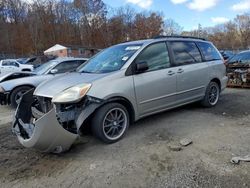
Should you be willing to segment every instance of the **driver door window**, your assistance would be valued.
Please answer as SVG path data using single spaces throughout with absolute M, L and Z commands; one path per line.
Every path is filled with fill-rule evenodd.
M 162 69 L 170 67 L 170 62 L 168 54 L 167 47 L 165 42 L 160 42 L 162 43 L 158 43 L 151 45 L 148 47 L 137 57 L 136 62 L 137 63 L 147 62 L 148 66 L 149 67 L 147 71 L 153 71 Z

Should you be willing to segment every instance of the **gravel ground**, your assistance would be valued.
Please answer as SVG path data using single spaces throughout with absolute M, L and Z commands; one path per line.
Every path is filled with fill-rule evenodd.
M 238 165 L 231 164 L 230 159 L 234 156 L 241 156 L 250 155 L 250 91 L 241 89 L 227 89 L 222 95 L 221 99 L 216 107 L 209 109 L 205 109 L 196 104 L 190 105 L 143 119 L 131 126 L 127 134 L 120 142 L 107 146 L 89 135 L 77 141 L 69 152 L 59 155 L 45 154 L 29 149 L 23 148 L 11 133 L 10 128 L 11 124 L 7 122 L 13 113 L 7 108 L 0 107 L 0 187 L 98 187 L 226 187 L 250 187 L 250 163 L 242 162 Z M 193 143 L 179 151 L 172 151 L 170 147 L 178 146 L 181 138 L 191 138 Z

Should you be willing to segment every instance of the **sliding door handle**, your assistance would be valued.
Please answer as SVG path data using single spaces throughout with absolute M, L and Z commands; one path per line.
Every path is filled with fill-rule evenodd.
M 185 71 L 182 69 L 178 69 L 177 73 L 183 73 Z
M 170 75 L 170 76 L 175 74 L 175 72 L 173 71 L 168 71 L 168 73 L 166 74 Z

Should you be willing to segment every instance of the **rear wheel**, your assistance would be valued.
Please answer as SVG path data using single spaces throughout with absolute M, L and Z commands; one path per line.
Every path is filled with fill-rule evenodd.
M 129 126 L 129 115 L 126 108 L 122 105 L 118 103 L 110 103 L 101 107 L 95 114 L 92 120 L 92 126 L 91 124 L 92 130 L 93 132 L 96 137 L 106 143 L 112 143 L 116 142 L 122 138 L 127 130 Z
M 12 107 L 14 108 L 18 107 L 17 106 L 20 102 L 22 95 L 31 89 L 33 88 L 29 86 L 22 86 L 20 87 L 19 87 L 13 90 L 13 91 L 10 96 L 10 102 Z
M 207 107 L 211 107 L 215 106 L 218 102 L 220 94 L 220 90 L 219 85 L 215 82 L 210 82 L 206 90 L 206 93 L 204 98 L 201 103 L 203 106 Z

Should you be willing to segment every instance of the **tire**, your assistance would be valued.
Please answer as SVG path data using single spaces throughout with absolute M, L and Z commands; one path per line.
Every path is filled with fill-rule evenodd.
M 10 96 L 10 103 L 13 108 L 16 108 L 19 102 L 17 101 L 20 100 L 21 95 L 30 90 L 31 89 L 33 88 L 29 86 L 20 86 L 22 87 L 15 88 L 12 92 Z
M 126 108 L 122 105 L 118 103 L 108 103 L 97 110 L 92 119 L 91 124 L 92 131 L 93 133 L 97 138 L 105 143 L 109 144 L 114 143 L 121 139 L 125 134 L 128 128 L 130 123 L 129 118 L 129 114 Z
M 215 106 L 218 102 L 220 94 L 220 90 L 219 85 L 215 82 L 210 82 L 208 86 L 207 87 L 204 99 L 201 102 L 201 104 L 205 107 L 211 107 Z

